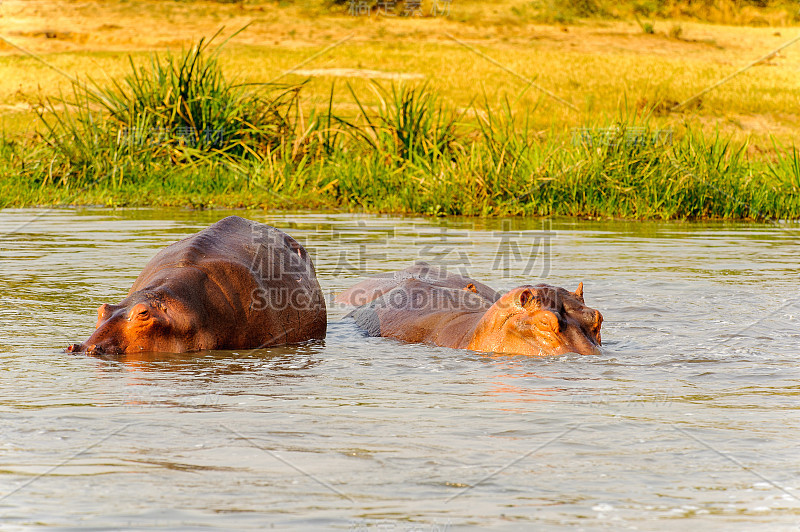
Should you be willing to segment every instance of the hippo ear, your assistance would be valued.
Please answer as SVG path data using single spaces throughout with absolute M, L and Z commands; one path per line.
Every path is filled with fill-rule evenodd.
M 575 297 L 581 301 L 582 302 L 584 302 L 584 298 L 583 295 L 584 291 L 582 282 L 580 282 L 577 289 L 576 289 L 574 293 Z
M 523 308 L 531 304 L 532 301 L 534 301 L 535 297 L 534 293 L 529 289 L 525 288 L 516 295 L 515 302 L 518 307 Z

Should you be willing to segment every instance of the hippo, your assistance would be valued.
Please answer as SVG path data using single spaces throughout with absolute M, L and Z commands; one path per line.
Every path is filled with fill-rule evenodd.
M 422 263 L 418 263 L 404 270 L 368 279 L 339 294 L 335 302 L 359 306 L 349 314 L 369 335 L 388 337 L 411 343 L 421 343 L 476 351 L 540 356 L 573 353 L 592 355 L 600 353 L 602 316 L 600 312 L 585 305 L 582 282 L 574 292 L 545 284 L 519 286 L 501 295 L 489 287 L 470 278 Z
M 325 300 L 308 253 L 297 241 L 276 228 L 231 215 L 189 237 L 174 243 L 158 252 L 149 262 L 133 284 L 125 299 L 115 305 L 103 304 L 98 310 L 96 330 L 84 343 L 70 345 L 66 351 L 98 356 L 140 352 L 169 352 L 174 353 L 218 349 L 252 349 L 322 339 L 326 336 L 327 318 Z

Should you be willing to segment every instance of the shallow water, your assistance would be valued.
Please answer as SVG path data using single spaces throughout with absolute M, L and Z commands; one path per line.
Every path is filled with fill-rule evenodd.
M 330 295 L 354 284 L 360 276 L 403 268 L 420 259 L 460 268 L 500 290 L 540 280 L 574 289 L 583 280 L 588 304 L 603 312 L 604 355 L 531 358 L 488 355 L 365 337 L 339 307 L 329 308 L 329 334 L 325 343 L 245 352 L 213 352 L 112 361 L 63 353 L 64 346 L 88 338 L 100 303 L 119 301 L 155 251 L 231 213 L 172 210 L 0 210 L 0 523 L 9 529 L 45 526 L 63 529 L 242 529 L 281 528 L 364 530 L 548 529 L 731 530 L 797 530 L 800 525 L 800 264 L 800 226 L 785 224 L 714 224 L 397 218 L 353 215 L 236 213 L 281 228 L 300 240 L 313 255 L 323 289 Z

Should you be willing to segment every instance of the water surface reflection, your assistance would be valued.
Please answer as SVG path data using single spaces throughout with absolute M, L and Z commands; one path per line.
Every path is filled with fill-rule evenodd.
M 800 485 L 796 471 L 800 416 L 798 227 L 787 224 L 716 224 L 405 218 L 317 213 L 237 213 L 285 229 L 312 252 L 322 285 L 329 297 L 370 274 L 398 270 L 419 259 L 466 269 L 471 276 L 501 290 L 538 280 L 571 288 L 584 281 L 587 304 L 604 312 L 604 354 L 596 358 L 575 356 L 532 358 L 487 355 L 367 337 L 344 317 L 348 309 L 331 306 L 329 334 L 325 342 L 245 352 L 223 351 L 175 355 L 139 355 L 102 359 L 64 354 L 63 347 L 90 335 L 98 305 L 120 300 L 155 251 L 231 213 L 176 210 L 8 210 L 0 212 L 0 354 L 3 376 L 0 403 L 0 517 L 8 527 L 224 529 L 301 528 L 368 529 L 503 528 L 558 527 L 674 529 L 698 528 L 793 530 L 800 524 Z

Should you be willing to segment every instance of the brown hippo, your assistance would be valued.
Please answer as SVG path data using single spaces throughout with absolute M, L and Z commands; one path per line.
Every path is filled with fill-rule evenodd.
M 554 355 L 572 352 L 588 355 L 599 354 L 602 314 L 584 304 L 582 282 L 575 292 L 544 284 L 519 286 L 502 295 L 475 280 L 420 263 L 405 270 L 373 278 L 362 282 L 342 293 L 336 298 L 337 302 L 360 306 L 351 313 L 357 324 L 373 336 L 390 337 L 404 341 L 489 352 L 534 355 Z
M 325 301 L 312 262 L 304 248 L 292 238 L 276 228 L 231 215 L 192 236 L 170 245 L 156 254 L 135 281 L 126 298 L 117 305 L 104 304 L 99 308 L 96 330 L 86 342 L 68 347 L 69 352 L 84 352 L 91 355 L 111 355 L 135 352 L 182 352 L 213 349 L 242 349 L 272 346 L 325 338 L 327 322 Z

